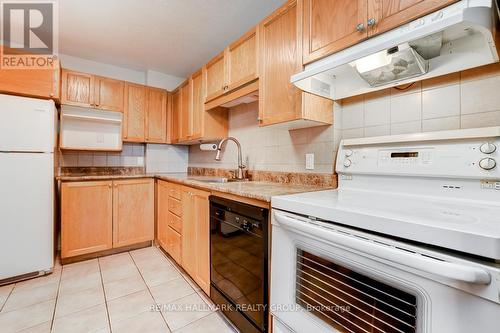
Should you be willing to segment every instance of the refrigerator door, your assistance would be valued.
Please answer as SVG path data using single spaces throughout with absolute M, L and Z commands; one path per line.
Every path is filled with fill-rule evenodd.
M 55 143 L 56 110 L 53 100 L 44 100 L 14 96 L 0 94 L 0 152 L 53 152 Z
M 54 251 L 54 162 L 52 153 L 0 153 L 0 250 L 0 280 L 33 272 L 49 270 L 53 267 Z

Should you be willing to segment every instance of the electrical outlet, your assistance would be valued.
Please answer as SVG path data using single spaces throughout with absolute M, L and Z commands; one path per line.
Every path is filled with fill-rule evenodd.
M 306 169 L 309 170 L 314 170 L 314 155 L 313 153 L 309 153 L 305 155 L 306 159 Z

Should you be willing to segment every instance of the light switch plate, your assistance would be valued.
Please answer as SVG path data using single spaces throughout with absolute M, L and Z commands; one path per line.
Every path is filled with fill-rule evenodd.
M 309 170 L 314 170 L 314 155 L 313 153 L 309 153 L 305 155 L 306 159 L 306 169 Z

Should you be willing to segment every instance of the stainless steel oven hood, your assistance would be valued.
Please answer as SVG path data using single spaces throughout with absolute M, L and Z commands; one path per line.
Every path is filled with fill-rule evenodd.
M 491 0 L 463 0 L 454 4 L 404 25 L 305 66 L 305 70 L 291 77 L 291 82 L 302 90 L 334 100 L 362 94 L 398 85 L 404 84 L 484 65 L 500 61 L 493 37 L 493 29 L 498 23 L 498 15 Z

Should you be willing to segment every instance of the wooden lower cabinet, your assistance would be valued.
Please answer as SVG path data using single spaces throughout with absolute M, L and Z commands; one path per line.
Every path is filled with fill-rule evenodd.
M 61 183 L 61 259 L 93 253 L 152 240 L 154 236 L 154 181 L 150 179 L 131 179 L 133 180 L 65 182 Z
M 111 249 L 113 245 L 112 231 L 113 201 L 112 181 L 98 181 L 96 182 L 77 182 L 63 183 L 61 186 L 61 258 L 65 258 Z
M 138 243 L 154 239 L 154 179 L 132 179 L 130 180 L 113 181 L 113 247 L 120 247 Z
M 210 291 L 210 266 L 209 199 L 210 192 L 204 191 L 159 180 L 157 184 L 157 241 L 162 247 L 193 279 L 208 295 Z

